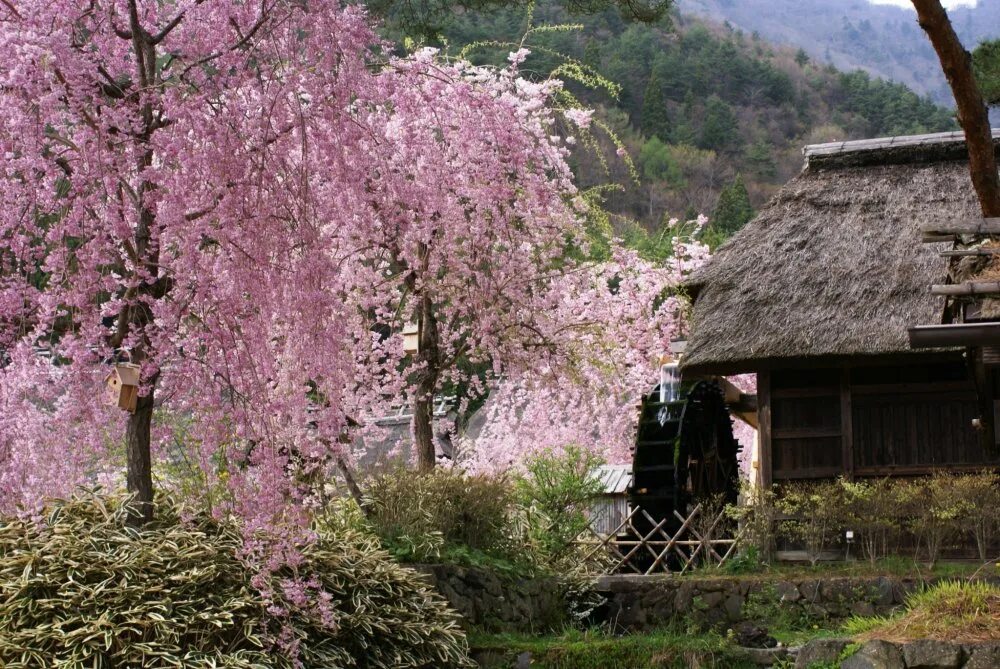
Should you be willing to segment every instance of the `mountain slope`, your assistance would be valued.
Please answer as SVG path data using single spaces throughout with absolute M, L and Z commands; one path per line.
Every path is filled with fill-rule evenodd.
M 953 106 L 952 98 L 935 53 L 918 25 L 913 10 L 891 5 L 874 5 L 865 0 L 677 0 L 680 12 L 720 22 L 727 21 L 735 27 L 774 42 L 803 48 L 810 56 L 845 70 L 863 69 L 878 77 L 903 83 L 917 92 L 929 95 L 940 104 Z M 969 50 L 984 39 L 1000 37 L 1000 3 L 995 0 L 980 0 L 976 7 L 961 6 L 949 11 L 954 27 Z
M 632 183 L 622 162 L 609 160 L 611 175 L 605 173 L 601 162 L 581 150 L 575 158 L 574 167 L 583 186 L 615 181 L 626 185 L 624 192 L 610 195 L 609 209 L 641 223 L 642 228 L 654 237 L 667 217 L 713 212 L 727 219 L 718 222 L 715 241 L 741 226 L 749 215 L 802 167 L 801 147 L 807 143 L 955 129 L 952 113 L 900 85 L 877 80 L 862 72 L 840 72 L 791 47 L 779 47 L 733 28 L 676 14 L 657 25 L 624 22 L 616 11 L 573 17 L 551 0 L 545 0 L 536 9 L 534 25 L 582 23 L 582 30 L 533 35 L 533 43 L 583 61 L 623 87 L 618 101 L 574 85 L 568 85 L 585 103 L 602 109 L 602 114 L 636 160 L 642 183 Z M 458 16 L 445 34 L 451 49 L 485 40 L 518 41 L 524 29 L 524 15 L 513 10 L 487 13 L 471 12 Z M 560 62 L 537 48 L 522 71 L 543 76 Z M 476 51 L 483 58 L 500 62 L 511 48 Z M 606 154 L 615 152 L 605 139 Z

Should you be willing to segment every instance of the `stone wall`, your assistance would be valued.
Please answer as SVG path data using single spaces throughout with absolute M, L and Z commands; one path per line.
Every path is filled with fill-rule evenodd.
M 426 575 L 434 588 L 447 599 L 453 608 L 461 614 L 466 626 L 495 632 L 539 632 L 559 628 L 567 622 L 566 606 L 563 589 L 558 580 L 552 577 L 524 578 L 505 577 L 491 571 L 452 565 L 419 565 L 412 568 Z
M 786 620 L 818 622 L 843 619 L 853 615 L 886 615 L 903 604 L 907 595 L 920 587 L 922 582 L 914 579 L 891 577 L 853 577 L 800 578 L 786 580 L 745 578 L 737 579 L 704 579 L 664 575 L 660 576 L 610 576 L 599 579 L 598 588 L 608 599 L 604 617 L 621 629 L 636 631 L 660 627 L 679 620 L 705 627 L 720 627 L 755 618 L 773 620 L 777 615 Z
M 645 576 L 616 575 L 598 578 L 596 589 L 607 601 L 592 615 L 592 623 L 609 623 L 623 631 L 641 631 L 657 629 L 675 623 L 703 628 L 726 628 L 743 621 L 760 622 L 773 625 L 777 619 L 794 624 L 808 624 L 842 620 L 852 615 L 888 615 L 904 604 L 906 596 L 926 583 L 915 579 L 892 577 L 836 577 L 783 579 L 744 577 L 740 578 L 702 578 L 665 575 Z M 497 632 L 540 632 L 561 628 L 567 621 L 571 604 L 567 601 L 566 590 L 555 577 L 519 578 L 502 576 L 492 571 L 451 565 L 421 565 L 416 567 L 462 616 L 466 626 Z
M 876 640 L 851 647 L 849 639 L 818 639 L 810 642 L 796 652 L 795 669 L 813 669 L 837 666 L 841 669 L 995 669 L 1000 666 L 1000 643 L 958 644 L 934 640 L 917 640 L 899 644 Z

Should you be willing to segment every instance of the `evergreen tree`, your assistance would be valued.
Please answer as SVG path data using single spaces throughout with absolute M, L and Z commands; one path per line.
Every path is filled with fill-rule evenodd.
M 746 156 L 746 160 L 756 175 L 763 178 L 770 179 L 776 177 L 776 165 L 772 155 L 770 146 L 762 139 L 755 142 L 748 150 Z
M 1000 104 L 1000 40 L 996 41 L 987 41 L 980 44 L 973 52 L 973 63 L 977 82 L 984 98 L 988 104 L 993 105 Z
M 737 122 L 733 110 L 727 103 L 714 94 L 705 102 L 704 117 L 698 143 L 699 148 L 721 151 L 731 150 L 737 146 L 739 142 Z
M 741 175 L 738 174 L 732 184 L 722 189 L 719 199 L 710 219 L 710 228 L 724 239 L 729 237 L 744 226 L 753 217 L 754 212 L 749 199 L 749 195 Z
M 645 90 L 641 112 L 641 129 L 646 136 L 658 138 L 664 142 L 670 141 L 670 122 L 666 104 L 666 98 L 657 67 L 654 67 Z

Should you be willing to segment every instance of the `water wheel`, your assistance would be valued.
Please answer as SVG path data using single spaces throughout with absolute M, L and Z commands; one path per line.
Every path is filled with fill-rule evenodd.
M 672 535 L 681 525 L 673 511 L 686 516 L 691 506 L 700 501 L 721 497 L 725 503 L 736 503 L 739 488 L 738 469 L 739 445 L 732 434 L 732 421 L 724 400 L 723 388 L 714 379 L 685 384 L 677 400 L 662 402 L 658 385 L 643 399 L 636 441 L 633 451 L 633 481 L 630 490 L 630 507 L 643 509 L 655 523 L 665 519 L 664 530 Z M 655 527 L 643 513 L 633 519 L 637 535 L 645 535 Z M 639 554 L 640 563 L 646 557 Z
M 731 415 L 725 404 L 723 390 L 717 381 L 699 381 L 687 394 L 683 414 L 680 421 L 675 473 L 675 484 L 679 493 L 678 502 L 709 499 L 721 496 L 725 504 L 736 504 L 739 487 L 738 456 L 741 448 L 733 435 Z

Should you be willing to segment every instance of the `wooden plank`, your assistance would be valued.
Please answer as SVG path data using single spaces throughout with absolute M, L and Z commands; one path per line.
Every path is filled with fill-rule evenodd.
M 1000 294 L 1000 281 L 975 281 L 956 284 L 936 284 L 931 286 L 931 294 L 945 296 L 995 295 Z
M 922 225 L 920 229 L 924 235 L 1000 235 L 1000 218 L 972 218 L 938 222 Z
M 918 394 L 927 393 L 931 394 L 950 393 L 974 392 L 974 387 L 969 381 L 956 381 L 954 382 L 935 382 L 858 385 L 853 385 L 851 389 L 852 395 L 874 395 L 885 394 L 895 396 L 901 394 Z
M 916 465 L 890 465 L 855 468 L 855 475 L 859 477 L 904 476 L 922 476 L 927 475 L 938 469 L 953 472 L 975 472 L 987 469 L 999 469 L 997 465 L 990 463 L 959 463 L 940 462 Z
M 850 370 L 845 367 L 841 372 L 841 386 L 840 390 L 841 412 L 842 465 L 847 479 L 852 479 L 854 466 L 853 443 L 852 407 L 851 398 Z
M 801 439 L 839 438 L 842 434 L 840 429 L 804 427 L 796 428 L 772 428 L 772 440 Z
M 793 388 L 773 389 L 771 392 L 771 399 L 791 399 L 821 397 L 839 397 L 839 387 L 802 387 L 800 388 Z
M 804 467 L 802 468 L 775 470 L 773 473 L 774 480 L 806 479 L 817 478 L 832 478 L 838 476 L 843 473 L 842 467 Z
M 943 257 L 966 257 L 987 256 L 1000 255 L 1000 246 L 992 247 L 981 247 L 970 249 L 953 249 L 940 252 L 939 255 Z
M 770 488 L 773 480 L 772 473 L 771 411 L 771 372 L 762 370 L 758 375 L 758 388 L 757 392 L 758 400 L 759 446 L 759 482 L 765 490 Z
M 921 243 L 931 243 L 954 242 L 958 241 L 958 236 L 951 234 L 936 234 L 924 233 L 921 237 Z

